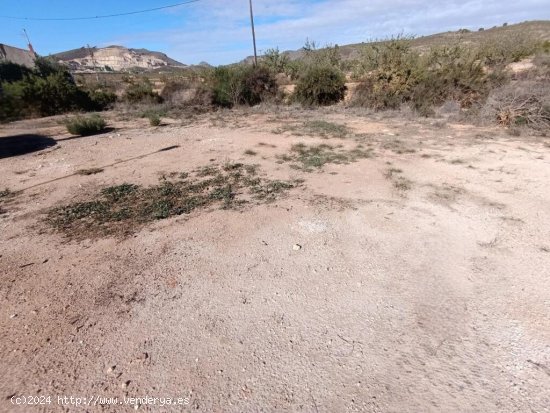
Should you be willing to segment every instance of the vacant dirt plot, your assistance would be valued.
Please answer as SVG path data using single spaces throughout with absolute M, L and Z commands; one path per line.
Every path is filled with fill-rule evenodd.
M 83 138 L 69 137 L 53 119 L 12 123 L 0 131 L 0 272 L 0 411 L 131 411 L 133 406 L 59 406 L 57 396 L 100 397 L 181 397 L 189 400 L 183 411 L 426 412 L 483 412 L 550 411 L 550 140 L 542 137 L 509 136 L 503 129 L 486 129 L 428 121 L 407 121 L 319 111 L 284 111 L 277 115 L 234 111 L 165 122 L 164 127 L 150 128 L 146 119 L 109 122 L 115 129 L 105 134 Z M 13 395 L 53 396 L 50 407 L 14 406 L 10 400 Z M 140 411 L 182 411 L 181 407 L 139 406 Z M 2 146 L 2 139 L 22 141 L 18 148 Z

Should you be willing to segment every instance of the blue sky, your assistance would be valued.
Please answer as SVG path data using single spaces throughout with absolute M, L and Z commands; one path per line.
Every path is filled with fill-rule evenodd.
M 399 34 L 421 35 L 463 28 L 474 29 L 529 20 L 550 20 L 550 2 L 546 0 L 488 0 L 484 1 L 450 0 L 254 0 L 258 46 L 260 51 L 277 46 L 282 50 L 299 49 L 308 37 L 321 45 L 354 43 Z M 116 44 L 165 52 L 174 59 L 190 64 L 206 61 L 212 64 L 222 64 L 234 62 L 252 54 L 247 0 L 202 0 L 196 3 L 166 10 L 130 16 L 84 21 L 23 21 L 0 18 L 0 42 L 24 48 L 26 43 L 21 30 L 26 28 L 38 53 L 44 55 L 81 47 L 87 44 L 98 47 Z M 0 15 L 48 18 L 53 17 L 94 16 L 158 7 L 179 2 L 178 0 L 122 0 L 116 1 L 34 0 L 6 1 L 0 3 Z

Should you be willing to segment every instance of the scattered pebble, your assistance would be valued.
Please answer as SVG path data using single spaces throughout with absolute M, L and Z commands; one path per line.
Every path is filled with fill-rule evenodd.
M 143 353 L 139 356 L 137 357 L 137 361 L 140 362 L 144 362 L 149 358 L 149 354 L 146 352 L 144 353 Z
M 293 249 L 294 251 L 298 251 L 302 249 L 302 246 L 298 244 L 294 244 Z
M 15 314 L 11 314 L 10 317 L 10 319 L 13 319 L 17 317 L 17 314 L 13 313 Z

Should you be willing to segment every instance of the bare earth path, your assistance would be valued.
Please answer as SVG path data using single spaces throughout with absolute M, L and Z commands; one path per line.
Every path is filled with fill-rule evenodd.
M 0 218 L 0 412 L 132 411 L 133 405 L 78 406 L 58 404 L 58 396 L 103 397 L 183 397 L 189 402 L 183 406 L 139 405 L 139 411 L 320 412 L 550 412 L 550 150 L 548 138 L 510 137 L 503 130 L 368 118 L 350 115 L 307 112 L 301 115 L 349 126 L 354 137 L 326 139 L 279 130 L 295 118 L 240 112 L 218 116 L 202 115 L 187 125 L 178 122 L 152 129 L 143 120 L 118 122 L 114 133 L 71 140 L 53 120 L 15 123 L 0 130 L 0 137 L 33 132 L 51 136 L 58 142 L 42 150 L 0 159 L 0 190 L 30 188 L 4 201 Z M 48 208 L 90 198 L 102 187 L 126 182 L 146 185 L 157 183 L 160 173 L 183 172 L 214 162 L 258 163 L 264 175 L 280 179 L 304 178 L 304 184 L 274 202 L 237 211 L 213 209 L 151 223 L 129 237 L 69 240 L 42 221 Z M 344 150 L 360 144 L 371 149 L 374 156 L 346 164 L 331 164 L 307 173 L 278 160 L 295 143 L 343 145 Z M 52 396 L 51 406 L 15 406 L 10 398 L 25 395 Z M 87 176 L 71 175 L 79 169 L 106 166 L 103 173 Z M 160 149 L 176 145 L 180 147 L 156 153 Z M 250 148 L 256 155 L 243 155 Z

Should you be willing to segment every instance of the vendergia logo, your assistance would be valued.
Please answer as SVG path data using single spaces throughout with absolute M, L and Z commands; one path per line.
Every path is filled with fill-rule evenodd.
M 143 397 L 134 398 L 130 397 L 124 397 L 123 404 L 127 405 L 136 406 L 144 405 L 159 406 L 175 406 L 190 405 L 190 397 L 177 397 L 173 398 L 167 397 L 157 397 L 145 396 Z

